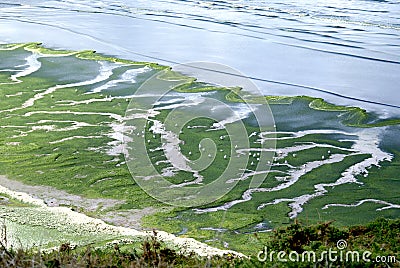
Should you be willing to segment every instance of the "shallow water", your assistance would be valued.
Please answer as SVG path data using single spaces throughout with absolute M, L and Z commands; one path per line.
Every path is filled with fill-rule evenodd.
M 233 67 L 252 77 L 265 94 L 278 95 L 304 95 L 319 96 L 335 103 L 356 105 L 378 112 L 383 116 L 399 114 L 400 109 L 389 106 L 400 106 L 398 95 L 400 66 L 400 1 L 378 1 L 344 0 L 316 2 L 309 0 L 280 2 L 276 1 L 181 1 L 177 0 L 133 1 L 124 0 L 88 1 L 65 0 L 61 1 L 0 1 L 0 43 L 39 41 L 50 47 L 76 49 L 93 49 L 99 52 L 130 59 L 152 61 L 170 65 L 194 61 L 213 61 Z

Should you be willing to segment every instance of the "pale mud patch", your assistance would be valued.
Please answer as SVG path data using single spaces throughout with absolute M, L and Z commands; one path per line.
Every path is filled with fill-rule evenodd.
M 118 226 L 137 229 L 138 230 L 142 230 L 143 228 L 141 224 L 142 217 L 153 214 L 158 211 L 152 207 L 148 207 L 143 209 L 134 209 L 114 211 L 109 211 L 100 215 L 100 218 L 106 222 L 113 225 Z
M 34 186 L 25 184 L 21 182 L 9 179 L 3 176 L 0 176 L 0 185 L 5 187 L 12 191 L 19 192 L 27 193 L 34 198 L 42 200 L 44 204 L 50 207 L 56 207 L 63 206 L 80 208 L 85 211 L 92 212 L 100 210 L 105 210 L 113 208 L 117 205 L 124 204 L 125 202 L 121 200 L 111 199 L 104 199 L 100 198 L 94 199 L 86 198 L 68 193 L 65 191 L 56 189 L 56 188 L 48 186 Z

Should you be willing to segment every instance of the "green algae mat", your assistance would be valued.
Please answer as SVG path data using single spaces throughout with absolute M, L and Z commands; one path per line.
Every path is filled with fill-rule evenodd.
M 299 220 L 307 224 L 333 220 L 335 225 L 340 226 L 366 223 L 378 217 L 400 218 L 400 179 L 398 175 L 400 161 L 399 118 L 381 118 L 360 108 L 333 105 L 322 100 L 304 96 L 291 97 L 250 95 L 246 98 L 239 86 L 223 87 L 206 80 L 201 82 L 165 67 L 153 63 L 128 61 L 100 55 L 90 51 L 73 52 L 47 49 L 37 44 L 0 45 L 0 174 L 23 185 L 46 187 L 88 200 L 103 200 L 91 206 L 84 202 L 69 202 L 62 204 L 110 223 L 135 228 L 158 229 L 182 236 L 194 238 L 213 246 L 254 254 L 262 245 L 261 239 L 273 228 Z M 2 216 L 7 224 L 22 224 L 15 213 L 33 215 L 31 210 L 5 196 L 2 202 Z M 206 194 L 211 199 L 193 203 L 196 207 L 190 207 L 190 201 L 196 199 L 196 187 L 208 186 L 223 175 L 227 190 L 222 195 Z M 247 108 L 249 103 L 255 107 L 268 103 L 265 125 Z M 228 165 L 236 158 L 245 164 L 238 173 Z M 246 139 L 241 140 L 228 129 L 241 121 L 235 133 L 245 134 Z M 232 121 L 232 114 L 219 109 L 222 102 L 239 116 Z M 164 86 L 169 93 L 159 98 L 152 98 L 159 88 Z M 182 188 L 189 189 L 191 194 L 183 198 L 178 191 Z M 45 201 L 50 205 L 63 197 L 55 196 Z M 184 124 L 178 128 L 166 125 L 166 121 Z M 201 111 L 216 111 L 217 116 L 209 117 Z M 264 178 L 254 185 L 254 178 L 260 175 Z M 203 99 L 213 99 L 216 103 L 205 104 Z M 52 229 L 50 238 L 61 235 Z M 157 81 L 156 87 L 150 83 L 154 77 Z M 38 223 L 45 233 L 46 224 Z M 174 190 L 162 192 L 167 186 Z M 88 233 L 82 239 L 91 240 Z M 79 240 L 78 236 L 71 235 L 73 240 Z M 167 194 L 170 202 L 165 202 Z

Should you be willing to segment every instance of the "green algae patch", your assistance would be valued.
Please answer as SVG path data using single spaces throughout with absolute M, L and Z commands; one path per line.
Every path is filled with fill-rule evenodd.
M 187 76 L 175 71 L 173 71 L 171 67 L 167 67 L 164 72 L 159 72 L 161 73 L 157 74 L 157 78 L 168 81 L 184 81 L 188 83 L 189 83 L 193 82 L 197 80 L 196 78 Z
M 76 53 L 76 57 L 82 59 L 88 60 L 103 61 L 113 62 L 115 63 L 133 65 L 143 65 L 148 66 L 156 70 L 163 70 L 169 67 L 162 66 L 156 63 L 146 62 L 139 62 L 128 60 L 118 59 L 118 58 L 106 56 L 96 53 L 96 51 L 86 50 L 87 51 L 83 51 Z
M 4 193 L 0 193 L 0 206 L 3 207 L 34 207 L 33 205 L 25 202 L 23 202 L 15 198 L 10 195 Z
M 197 93 L 201 92 L 218 91 L 226 91 L 230 92 L 227 94 L 231 94 L 231 92 L 238 92 L 240 91 L 240 87 L 234 87 L 228 88 L 209 85 L 203 82 L 196 82 L 195 80 L 191 79 L 190 80 L 190 81 L 186 83 L 181 84 L 173 88 L 174 91 L 185 93 Z
M 79 52 L 74 51 L 64 50 L 56 50 L 43 47 L 41 43 L 30 43 L 23 46 L 25 50 L 43 55 L 44 56 L 53 56 L 51 55 L 58 56 L 68 56 L 77 54 Z
M 266 96 L 266 98 L 268 102 L 270 105 L 279 104 L 284 104 L 288 105 L 292 104 L 294 100 L 297 97 L 281 96 Z
M 358 107 L 344 106 L 337 105 L 329 103 L 324 100 L 320 98 L 315 98 L 309 103 L 310 108 L 317 110 L 328 111 L 334 111 L 345 112 L 341 115 L 343 123 L 349 126 L 356 127 L 380 127 L 392 125 L 400 124 L 400 118 L 390 119 L 376 119 L 371 115 L 367 113 L 367 111 Z
M 24 47 L 30 44 L 39 44 L 37 43 L 31 43 L 27 44 L 21 43 L 17 43 L 19 44 L 0 44 L 0 50 L 14 50 L 19 48 Z
M 87 51 L 58 51 L 45 48 L 38 43 L 1 45 L 1 53 L 14 53 L 12 57 L 21 59 L 38 53 L 37 71 L 18 77 L 18 82 L 10 78 L 26 69 L 21 68 L 14 72 L 0 72 L 0 174 L 29 185 L 45 185 L 86 198 L 116 200 L 116 205 L 105 208 L 99 205 L 90 210 L 76 206 L 78 210 L 100 218 L 111 212 L 127 215 L 126 222 L 138 210 L 153 209 L 141 221 L 143 228 L 155 228 L 171 232 L 181 236 L 192 237 L 209 244 L 248 252 L 261 245 L 254 235 L 265 237 L 273 228 L 290 224 L 297 218 L 313 223 L 323 220 L 336 220 L 335 224 L 341 226 L 356 223 L 365 223 L 378 216 L 389 218 L 399 218 L 398 180 L 399 154 L 400 146 L 396 138 L 400 121 L 396 118 L 382 119 L 360 108 L 335 105 L 321 99 L 304 96 L 254 96 L 238 87 L 226 88 L 198 81 L 195 77 L 186 76 L 167 67 L 152 63 L 123 60 Z M 211 158 L 199 145 L 203 139 L 211 139 L 218 149 L 211 165 L 198 173 L 203 177 L 202 183 L 209 183 L 218 177 L 233 157 L 248 157 L 243 173 L 230 179 L 239 182 L 229 193 L 212 203 L 195 209 L 173 208 L 162 203 L 145 193 L 133 179 L 126 164 L 124 142 L 134 135 L 143 137 L 150 162 L 166 179 L 175 184 L 195 182 L 193 172 L 176 169 L 164 152 L 162 135 L 154 130 L 156 123 L 162 124 L 172 109 L 169 104 L 180 105 L 189 94 L 200 98 L 206 94 L 245 114 L 245 103 L 256 104 L 267 100 L 273 113 L 278 133 L 261 131 L 252 115 L 244 116 L 245 132 L 251 147 L 246 151 L 230 151 L 231 139 L 225 129 L 215 128 L 216 121 L 208 118 L 197 118 L 185 124 L 177 135 L 177 148 L 188 161 L 195 161 L 202 155 Z M 131 95 L 148 79 L 159 70 L 165 70 L 156 77 L 161 80 L 177 82 L 173 93 L 165 97 L 165 102 L 155 106 L 143 133 L 126 126 L 124 117 Z M 42 212 L 37 208 L 27 208 L 11 200 L 4 204 L 2 212 L 11 227 L 18 231 L 25 227 L 24 236 L 36 232 L 43 236 L 48 226 L 33 215 Z M 67 230 L 52 225 L 45 246 L 57 246 L 49 240 L 94 243 L 111 239 L 113 235 L 105 234 L 93 239 L 94 233 L 78 230 L 64 236 Z M 259 166 L 262 143 L 276 138 L 276 147 L 268 151 L 275 156 L 272 161 Z M 265 174 L 265 179 L 256 190 L 250 187 L 250 179 L 258 173 Z M 148 116 L 147 111 L 138 109 L 136 116 Z M 146 172 L 149 167 L 138 164 L 137 169 Z M 197 114 L 196 103 L 188 113 Z M 392 138 L 386 140 L 389 126 Z M 348 215 L 359 215 L 359 222 Z M 45 214 L 48 220 L 55 220 L 53 216 Z M 16 66 L 9 65 L 1 68 L 12 69 Z M 22 223 L 18 217 L 30 220 Z M 324 192 L 319 189 L 324 184 Z
M 338 117 L 341 123 L 347 126 L 360 128 L 375 127 L 381 127 L 400 124 L 400 118 L 380 119 L 375 115 L 369 113 L 362 108 L 350 106 L 343 106 L 330 103 L 320 98 L 316 98 L 308 96 L 266 96 L 265 98 L 270 106 L 278 105 L 291 105 L 297 101 L 302 101 L 307 102 L 309 107 L 314 110 L 330 112 L 339 112 Z M 244 102 L 243 98 L 238 95 L 238 91 L 233 90 L 226 95 L 226 100 L 233 102 Z M 249 103 L 261 103 L 263 100 L 259 97 L 247 97 L 245 101 Z

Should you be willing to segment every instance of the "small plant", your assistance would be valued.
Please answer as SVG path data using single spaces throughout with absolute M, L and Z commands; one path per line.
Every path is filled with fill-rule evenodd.
M 164 266 L 166 264 L 173 264 L 179 255 L 175 251 L 168 248 L 163 248 L 160 243 L 157 239 L 157 232 L 153 229 L 153 234 L 150 239 L 143 242 L 142 247 L 143 253 L 140 259 L 145 263 L 151 266 L 156 267 Z

